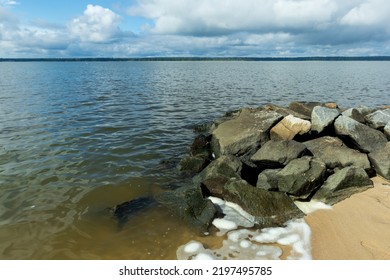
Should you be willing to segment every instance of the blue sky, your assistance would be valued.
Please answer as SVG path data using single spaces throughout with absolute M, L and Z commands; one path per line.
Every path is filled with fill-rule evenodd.
M 161 56 L 247 56 L 256 57 L 337 56 L 390 55 L 390 1 L 386 0 L 200 0 L 104 0 L 100 1 L 86 0 L 0 0 L 0 57 L 138 57 Z

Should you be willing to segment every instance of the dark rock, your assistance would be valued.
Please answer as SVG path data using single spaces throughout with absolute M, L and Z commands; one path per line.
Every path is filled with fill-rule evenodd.
M 270 130 L 270 138 L 273 140 L 291 140 L 297 135 L 302 135 L 310 131 L 311 127 L 311 125 L 310 121 L 309 121 L 294 117 L 293 115 L 289 115 L 285 117 Z
M 222 189 L 226 182 L 233 178 L 239 178 L 241 173 L 242 167 L 242 163 L 238 158 L 231 156 L 222 156 L 217 159 L 213 161 L 200 173 L 193 177 L 193 182 L 197 184 L 202 184 L 207 189 L 210 194 L 214 196 L 221 197 Z
M 348 117 L 344 116 L 339 116 L 334 123 L 336 134 L 343 138 L 344 141 L 348 141 L 355 147 L 361 151 L 368 153 L 386 146 L 387 140 L 383 133 L 370 127 L 360 123 Z
M 364 115 L 358 110 L 354 108 L 349 108 L 351 109 L 348 109 L 343 112 L 342 111 L 342 115 L 353 119 L 359 122 L 364 124 L 365 122 Z
M 294 111 L 304 115 L 310 118 L 311 118 L 312 111 L 315 106 L 320 106 L 324 105 L 324 103 L 316 102 L 291 102 L 288 107 L 290 109 Z
M 267 227 L 282 226 L 287 221 L 294 218 L 303 217 L 304 214 L 297 208 L 290 197 L 283 193 L 275 192 L 270 192 L 263 189 L 253 187 L 243 180 L 237 179 L 232 179 L 224 186 L 224 196 L 225 200 L 233 202 L 241 206 L 247 212 L 255 217 L 255 223 L 257 226 L 262 228 Z
M 369 154 L 368 156 L 374 168 L 379 175 L 389 180 L 390 180 L 390 142 L 388 142 L 383 149 L 379 149 Z
M 328 177 L 328 178 L 321 188 L 316 192 L 312 199 L 324 202 L 332 205 L 351 196 L 353 194 L 364 191 L 373 186 L 372 182 L 369 178 L 367 174 L 362 168 L 350 166 L 337 171 L 332 175 Z
M 201 154 L 206 152 L 207 154 L 209 151 L 209 140 L 207 136 L 203 134 L 200 134 L 196 136 L 192 144 L 190 149 L 191 151 L 191 155 L 195 156 L 196 155 Z
M 251 109 L 245 108 L 240 111 L 239 115 L 229 120 L 218 125 L 218 127 L 213 131 L 211 144 L 212 150 L 215 154 L 217 158 L 222 155 L 234 155 L 239 156 L 247 153 L 251 150 L 255 150 L 262 144 L 269 140 L 269 131 L 272 126 L 282 118 L 282 115 L 275 112 L 262 109 Z
M 367 156 L 365 153 L 361 153 L 357 150 L 348 148 L 339 138 L 335 137 L 327 136 L 318 138 L 302 143 L 307 147 L 314 156 L 320 158 L 326 165 L 328 169 L 340 168 L 354 165 L 352 166 L 360 167 L 368 171 L 371 169 L 371 166 Z
M 199 154 L 195 156 L 187 156 L 180 160 L 180 161 L 178 165 L 178 170 L 183 174 L 190 176 L 197 174 L 203 170 L 210 162 L 209 158 L 208 157 L 208 153 L 203 153 L 205 154 Z
M 152 197 L 141 197 L 125 202 L 116 206 L 111 210 L 113 210 L 114 218 L 115 216 L 118 220 L 118 228 L 122 229 L 124 225 L 128 222 L 129 219 L 142 211 L 144 211 L 149 208 L 156 205 L 156 200 Z
M 208 199 L 204 198 L 202 194 L 201 189 L 197 184 L 192 186 L 188 186 L 182 187 L 173 191 L 167 191 L 161 194 L 156 197 L 157 201 L 171 210 L 174 214 L 187 223 L 201 234 L 207 232 L 209 227 L 217 213 L 217 210 L 213 203 Z
M 297 142 L 293 140 L 285 141 L 280 141 L 270 140 L 263 145 L 251 158 L 253 162 L 265 168 L 278 168 L 284 166 L 292 160 L 302 156 L 303 155 L 308 152 L 306 147 L 304 144 Z
M 310 120 L 310 116 L 305 115 L 285 107 L 280 106 L 273 104 L 268 104 L 264 106 L 265 109 L 270 111 L 274 111 L 280 114 L 284 117 L 289 116 L 287 115 L 292 115 L 295 117 L 306 120 Z
M 278 191 L 278 172 L 282 169 L 278 168 L 280 169 L 266 169 L 261 172 L 258 176 L 256 187 L 271 191 Z
M 299 198 L 305 199 L 309 197 L 318 187 L 322 185 L 326 172 L 326 164 L 319 159 L 307 156 L 293 160 L 286 165 L 278 174 L 278 190 Z
M 389 123 L 390 123 L 390 109 L 386 109 L 382 110 L 378 110 L 372 113 L 365 116 L 365 119 L 368 125 L 373 128 L 383 130 L 385 126 Z
M 334 121 L 340 113 L 337 109 L 333 109 L 321 106 L 315 106 L 312 111 L 311 120 L 312 125 L 310 130 L 320 133 L 325 129 L 332 125 Z

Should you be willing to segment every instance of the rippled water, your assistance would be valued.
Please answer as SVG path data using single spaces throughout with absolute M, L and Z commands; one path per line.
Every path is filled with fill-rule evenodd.
M 220 244 L 222 240 L 197 237 L 184 225 L 164 209 L 152 208 L 131 219 L 123 230 L 119 230 L 106 208 L 131 199 L 164 191 L 168 185 L 177 181 L 175 171 L 160 164 L 161 160 L 179 158 L 186 153 L 193 136 L 191 127 L 196 124 L 212 120 L 227 111 L 244 106 L 257 106 L 267 103 L 286 105 L 293 100 L 318 101 L 334 101 L 345 107 L 360 105 L 377 106 L 390 103 L 390 62 L 331 62 L 26 62 L 0 62 L 0 259 L 171 259 L 176 257 L 176 248 L 194 238 L 212 247 Z

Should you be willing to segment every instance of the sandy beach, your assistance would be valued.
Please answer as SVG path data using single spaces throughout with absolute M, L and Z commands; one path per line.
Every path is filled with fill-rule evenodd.
M 331 210 L 318 210 L 308 215 L 305 219 L 312 231 L 311 243 L 312 247 L 312 259 L 327 260 L 390 260 L 390 182 L 380 177 L 371 178 L 374 183 L 374 187 L 364 192 L 356 194 L 345 200 L 333 206 Z

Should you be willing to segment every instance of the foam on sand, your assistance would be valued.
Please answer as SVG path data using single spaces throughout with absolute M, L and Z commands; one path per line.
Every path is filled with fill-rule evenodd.
M 282 248 L 286 247 L 290 248 L 289 253 L 284 255 L 288 259 L 311 259 L 310 243 L 311 231 L 304 219 L 296 219 L 285 223 L 285 227 L 265 228 L 261 230 L 248 229 L 254 227 L 254 217 L 247 213 L 239 206 L 233 203 L 224 201 L 218 198 L 209 198 L 212 202 L 220 207 L 225 215 L 222 219 L 220 218 L 214 220 L 213 225 L 219 229 L 218 235 L 226 235 L 227 237 L 223 242 L 221 247 L 216 249 L 211 249 L 205 248 L 203 244 L 197 241 L 191 241 L 186 244 L 179 247 L 177 251 L 177 259 L 244 259 L 271 260 L 280 259 L 284 253 Z

